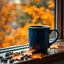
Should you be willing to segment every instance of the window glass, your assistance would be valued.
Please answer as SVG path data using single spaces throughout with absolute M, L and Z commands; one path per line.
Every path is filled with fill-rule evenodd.
M 46 25 L 50 26 L 50 29 L 53 29 L 54 27 L 54 0 L 0 0 L 0 48 L 4 48 L 12 46 L 16 46 L 30 43 L 28 41 L 28 26 L 33 25 Z

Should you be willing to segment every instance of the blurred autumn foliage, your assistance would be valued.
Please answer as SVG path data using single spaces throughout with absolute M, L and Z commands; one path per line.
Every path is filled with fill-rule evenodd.
M 16 4 L 15 3 L 13 4 L 10 3 L 10 0 L 0 0 L 0 48 L 6 47 L 12 45 L 9 43 L 13 43 L 10 41 L 13 41 L 12 37 L 9 36 L 11 31 L 11 22 L 13 22 L 13 19 L 14 21 L 16 17 L 15 17 L 17 13 L 15 9 L 16 9 Z
M 28 42 L 28 26 L 33 25 L 45 25 L 43 24 L 48 25 L 49 25 L 51 30 L 52 29 L 54 28 L 54 10 L 53 12 L 54 6 L 54 0 L 29 0 L 32 1 L 26 4 L 21 4 L 13 3 L 9 2 L 12 0 L 0 0 L 0 48 L 3 48 L 13 46 L 25 44 L 29 43 Z M 13 29 L 11 23 L 12 25 L 12 21 L 13 23 L 15 21 L 21 26 L 19 26 L 15 29 Z M 24 1 L 26 0 L 22 0 Z

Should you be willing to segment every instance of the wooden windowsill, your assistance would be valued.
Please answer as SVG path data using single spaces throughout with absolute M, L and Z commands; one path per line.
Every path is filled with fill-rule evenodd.
M 58 64 L 56 63 L 61 64 L 62 61 L 62 64 L 64 64 L 64 41 L 57 41 L 59 42 L 55 42 L 55 43 L 51 45 L 53 45 L 57 44 L 55 45 L 60 44 L 58 48 L 53 50 L 54 49 L 49 50 L 50 53 L 52 53 L 46 56 L 42 56 L 44 57 L 41 59 L 37 59 L 28 61 L 17 63 L 19 64 L 23 63 L 21 64 Z
M 64 41 L 58 41 L 53 44 L 52 45 L 56 44 L 60 44 L 59 48 L 57 49 L 52 50 L 52 49 L 48 52 L 52 54 L 47 54 L 45 57 L 45 55 L 41 58 L 43 59 L 34 59 L 27 61 L 16 63 L 19 64 L 48 64 L 59 61 L 63 60 L 64 62 Z M 29 48 L 29 46 L 27 45 L 25 46 L 20 46 L 19 48 L 19 46 L 15 48 L 16 47 L 9 48 L 8 50 L 8 48 L 3 50 L 3 52 L 1 49 L 0 54 L 1 54 L 5 53 L 9 51 L 17 51 L 18 52 L 20 50 L 25 50 L 23 49 L 28 50 Z M 64 63 L 63 62 L 63 64 L 64 64 Z

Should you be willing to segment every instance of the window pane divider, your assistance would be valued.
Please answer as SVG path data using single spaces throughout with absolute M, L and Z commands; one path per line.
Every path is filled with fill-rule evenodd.
M 24 44 L 26 45 L 15 46 L 7 48 L 4 48 L 0 49 L 0 53 L 1 53 L 12 51 L 25 49 L 30 47 L 29 46 L 28 44 Z

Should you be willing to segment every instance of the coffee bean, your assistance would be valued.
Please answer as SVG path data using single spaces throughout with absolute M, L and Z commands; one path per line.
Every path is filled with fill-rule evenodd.
M 13 57 L 11 56 L 7 56 L 6 59 L 11 59 Z
M 24 57 L 19 58 L 23 61 L 24 59 Z
M 13 63 L 14 61 L 15 60 L 10 60 L 10 63 Z
M 4 57 L 0 56 L 0 60 L 1 59 Z
M 4 61 L 2 61 L 6 63 L 8 59 L 4 58 Z
M 28 57 L 25 57 L 25 60 L 28 60 Z
M 26 56 L 29 58 L 30 58 L 30 55 Z
M 24 57 L 31 58 L 29 57 L 31 56 L 26 54 Z
M 4 58 L 2 58 L 1 61 L 2 63 L 4 60 Z
M 21 51 L 22 54 L 24 51 Z
M 5 54 L 5 58 L 6 57 L 13 54 L 13 52 L 8 52 Z
M 7 62 L 8 59 L 4 58 L 3 59 L 2 57 L 1 62 Z

